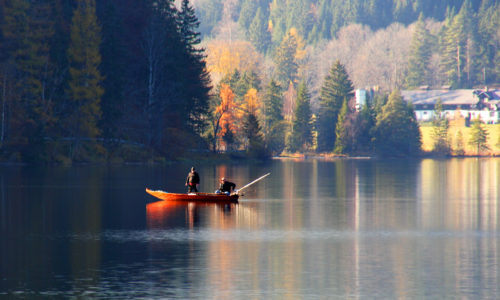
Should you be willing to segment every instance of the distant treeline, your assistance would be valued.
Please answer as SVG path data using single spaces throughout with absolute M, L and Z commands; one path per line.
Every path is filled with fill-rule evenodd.
M 219 49 L 225 40 L 230 40 L 230 47 L 238 51 L 234 43 L 243 40 L 248 41 L 259 53 L 273 61 L 276 66 L 266 67 L 272 70 L 282 86 L 286 86 L 289 79 L 282 74 L 294 74 L 293 70 L 279 65 L 287 40 L 292 32 L 297 38 L 296 43 L 308 53 L 300 59 L 310 65 L 320 60 L 319 67 L 325 64 L 325 58 L 336 55 L 333 60 L 340 59 L 342 64 L 346 65 L 349 73 L 355 84 L 360 87 L 375 85 L 388 89 L 412 87 L 423 85 L 449 85 L 453 88 L 470 88 L 474 86 L 498 84 L 500 80 L 500 33 L 500 0 L 449 0 L 445 1 L 425 0 L 404 1 L 396 0 L 195 0 L 197 13 L 200 17 L 203 37 L 207 42 L 207 51 L 223 54 Z M 311 74 L 307 80 L 317 87 L 321 84 Z M 209 66 L 220 71 L 220 62 L 213 67 Z M 298 60 L 299 68 L 308 69 Z M 407 51 L 411 39 L 411 50 Z M 319 72 L 318 68 L 309 72 Z M 372 78 L 380 78 L 378 83 Z
M 375 30 L 387 27 L 395 22 L 407 25 L 415 22 L 421 14 L 425 19 L 431 18 L 440 21 L 442 21 L 459 11 L 464 4 L 471 8 L 471 14 L 486 10 L 498 4 L 499 0 L 445 0 L 441 1 L 431 0 L 414 0 L 410 1 L 396 0 L 193 0 L 201 22 L 201 31 L 204 36 L 216 35 L 222 21 L 235 21 L 252 36 L 252 29 L 258 28 L 254 23 L 261 22 L 267 24 L 272 36 L 272 42 L 276 47 L 291 28 L 296 28 L 301 36 L 308 42 L 316 42 L 323 39 L 328 40 L 334 39 L 341 28 L 354 23 L 366 25 Z
M 448 84 L 457 89 L 500 82 L 500 4 L 495 0 L 472 1 L 320 0 L 193 0 L 197 12 L 188 0 L 0 0 L 0 161 L 48 162 L 137 161 L 177 158 L 207 151 L 228 152 L 236 156 L 267 157 L 283 152 L 333 152 L 343 155 L 416 155 L 420 153 L 421 139 L 412 106 L 405 103 L 397 90 L 425 85 Z M 355 108 L 352 100 L 355 87 L 379 86 L 371 105 Z M 205 32 L 206 51 L 200 47 L 200 30 Z M 442 22 L 438 24 L 425 18 L 434 18 Z M 407 27 L 392 23 L 412 24 Z
M 59 162 L 118 160 L 143 161 L 152 157 L 171 157 L 187 148 L 199 148 L 203 140 L 199 137 L 205 126 L 210 86 L 209 76 L 205 69 L 204 53 L 196 47 L 199 42 L 198 21 L 189 2 L 184 0 L 176 8 L 174 1 L 100 0 L 0 0 L 0 161 Z

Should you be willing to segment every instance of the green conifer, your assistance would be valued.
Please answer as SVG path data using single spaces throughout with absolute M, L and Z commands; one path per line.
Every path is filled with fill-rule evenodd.
M 318 151 L 327 152 L 332 151 L 335 144 L 335 127 L 337 123 L 337 117 L 344 100 L 350 98 L 354 90 L 353 85 L 343 65 L 338 61 L 336 61 L 330 70 L 329 74 L 325 78 L 320 94 L 319 108 L 317 124 L 318 138 Z

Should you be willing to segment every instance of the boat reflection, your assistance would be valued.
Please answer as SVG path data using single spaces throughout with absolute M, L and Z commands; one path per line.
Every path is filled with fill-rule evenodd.
M 193 228 L 197 225 L 201 223 L 202 216 L 207 214 L 212 215 L 214 211 L 216 215 L 221 214 L 224 216 L 230 216 L 236 209 L 238 205 L 237 203 L 219 203 L 201 202 L 171 201 L 157 201 L 146 205 L 147 227 L 151 229 L 160 229 L 169 227 L 175 224 L 179 224 L 180 218 L 185 218 L 185 222 L 189 228 Z M 211 210 L 212 207 L 216 210 Z

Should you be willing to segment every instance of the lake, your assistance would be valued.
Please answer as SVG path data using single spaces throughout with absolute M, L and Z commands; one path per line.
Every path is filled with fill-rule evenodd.
M 0 166 L 0 298 L 207 299 L 394 299 L 407 298 L 500 299 L 500 158 L 457 158 L 412 160 L 343 159 L 333 161 L 313 160 L 276 160 L 260 164 L 235 163 L 195 165 L 201 177 L 200 192 L 214 192 L 220 177 L 224 176 L 240 187 L 267 172 L 272 174 L 248 188 L 238 204 L 171 203 L 158 201 L 144 192 L 146 187 L 173 192 L 186 192 L 184 182 L 191 165 L 181 163 L 162 166 L 88 166 L 52 167 Z

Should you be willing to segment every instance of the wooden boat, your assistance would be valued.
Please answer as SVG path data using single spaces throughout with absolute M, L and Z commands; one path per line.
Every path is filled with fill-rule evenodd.
M 172 193 L 166 192 L 159 190 L 151 190 L 146 187 L 146 192 L 155 197 L 162 200 L 171 201 L 177 201 L 200 202 L 207 202 L 220 203 L 224 202 L 229 203 L 237 203 L 239 196 L 237 193 L 229 195 L 224 194 L 210 193 L 191 193 L 187 194 L 177 193 Z
M 271 174 L 267 173 L 239 189 L 234 191 L 231 195 L 214 193 L 191 193 L 187 194 L 177 193 L 169 193 L 164 191 L 158 190 L 151 190 L 146 187 L 146 192 L 159 199 L 169 201 L 182 201 L 204 203 L 237 203 L 240 195 L 241 191 Z

